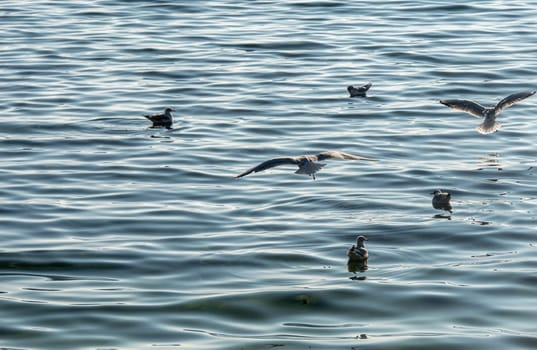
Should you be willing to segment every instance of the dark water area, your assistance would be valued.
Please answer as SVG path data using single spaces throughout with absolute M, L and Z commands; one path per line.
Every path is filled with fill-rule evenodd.
M 469 98 L 490 107 L 511 93 L 536 89 L 537 2 L 531 1 L 507 2 L 379 1 L 48 1 L 3 1 L 0 10 L 3 43 L 0 49 L 0 199 L 0 349 L 536 349 L 537 279 L 537 151 L 537 98 L 533 96 L 501 112 L 499 132 L 484 136 L 475 130 L 480 120 L 442 105 L 438 100 Z M 294 173 L 296 166 L 282 166 L 238 179 L 234 176 L 270 158 L 314 153 L 335 150 L 372 158 L 379 161 L 327 160 L 315 179 Z M 347 267 L 347 250 L 359 235 L 368 236 L 368 269 Z M 176 108 L 174 129 L 154 128 L 142 115 L 160 112 L 167 106 Z M 432 208 L 431 201 L 435 188 L 451 192 L 453 213 Z M 346 86 L 374 83 L 366 98 L 349 98 Z

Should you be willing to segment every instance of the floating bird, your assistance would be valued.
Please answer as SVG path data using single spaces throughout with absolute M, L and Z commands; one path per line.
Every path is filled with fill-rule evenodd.
M 289 164 L 298 166 L 300 168 L 294 173 L 301 174 L 312 176 L 315 181 L 315 173 L 325 166 L 326 164 L 317 163 L 317 161 L 321 161 L 326 159 L 337 158 L 341 159 L 362 160 L 374 161 L 374 159 L 358 156 L 336 151 L 327 151 L 314 155 L 305 155 L 294 157 L 284 157 L 271 159 L 260 164 L 236 176 L 238 178 L 245 176 L 253 172 L 259 172 L 277 166 Z
M 451 108 L 463 111 L 475 117 L 481 118 L 484 117 L 484 121 L 476 127 L 477 131 L 483 134 L 489 134 L 495 132 L 500 128 L 501 124 L 496 121 L 496 117 L 500 114 L 503 109 L 507 108 L 520 101 L 534 94 L 537 91 L 531 90 L 521 92 L 510 95 L 498 102 L 496 106 L 492 107 L 485 107 L 475 102 L 468 100 L 464 100 L 452 99 L 439 101 L 443 104 Z
M 367 84 L 357 88 L 351 85 L 347 87 L 347 89 L 350 95 L 350 97 L 364 97 L 366 96 L 366 92 L 369 90 L 372 85 L 372 83 L 369 83 Z
M 451 213 L 452 212 L 452 208 L 450 203 L 451 195 L 449 192 L 443 192 L 440 190 L 436 190 L 430 194 L 433 194 L 432 203 L 433 208 L 440 210 L 445 210 Z
M 347 254 L 349 259 L 348 263 L 366 263 L 368 258 L 368 252 L 366 248 L 365 249 L 364 241 L 365 241 L 369 240 L 364 236 L 361 235 L 357 237 L 357 241 L 356 246 L 354 245 L 348 250 Z
M 166 129 L 171 129 L 171 128 L 173 124 L 173 117 L 171 112 L 176 110 L 170 108 L 166 108 L 162 114 L 145 115 L 144 117 L 148 119 L 153 123 L 152 127 L 157 127 L 162 126 L 168 128 Z

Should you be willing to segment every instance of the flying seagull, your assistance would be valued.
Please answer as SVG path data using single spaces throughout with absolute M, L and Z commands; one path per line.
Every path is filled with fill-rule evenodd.
M 350 97 L 364 97 L 366 96 L 366 92 L 369 90 L 372 85 L 372 83 L 369 83 L 367 84 L 357 88 L 351 85 L 347 87 L 347 88 L 348 93 L 349 91 Z
M 501 124 L 496 121 L 496 117 L 500 114 L 502 110 L 536 93 L 533 89 L 528 91 L 521 92 L 510 95 L 498 102 L 496 106 L 487 108 L 475 102 L 468 100 L 448 99 L 439 102 L 451 108 L 463 111 L 475 117 L 481 118 L 484 117 L 484 121 L 476 127 L 477 131 L 483 134 L 489 134 L 496 131 L 500 128 Z
M 334 158 L 345 159 L 374 161 L 374 159 L 358 156 L 336 151 L 327 151 L 312 155 L 305 155 L 294 157 L 285 157 L 270 159 L 236 176 L 238 178 L 245 176 L 253 172 L 259 172 L 277 166 L 289 164 L 298 166 L 300 168 L 294 173 L 299 174 L 311 175 L 315 181 L 315 173 L 325 166 L 326 164 L 317 163 L 317 161 Z
M 176 110 L 170 108 L 166 108 L 162 114 L 144 115 L 144 117 L 148 119 L 153 123 L 152 127 L 156 127 L 161 126 L 165 127 L 170 130 L 173 124 L 173 117 L 171 112 Z

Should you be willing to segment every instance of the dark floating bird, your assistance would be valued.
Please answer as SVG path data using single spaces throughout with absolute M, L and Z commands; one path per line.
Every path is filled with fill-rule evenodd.
M 520 101 L 525 99 L 530 96 L 535 94 L 536 91 L 532 90 L 525 91 L 513 94 L 506 97 L 499 102 L 493 107 L 485 107 L 475 102 L 468 100 L 448 99 L 439 102 L 451 108 L 463 111 L 475 117 L 481 118 L 484 117 L 484 121 L 476 127 L 477 131 L 483 134 L 489 134 L 495 132 L 500 128 L 501 124 L 496 121 L 496 117 L 500 114 L 503 109 L 507 108 Z
M 451 195 L 449 192 L 444 192 L 440 190 L 436 190 L 430 194 L 433 194 L 432 203 L 433 208 L 440 210 L 444 210 L 449 212 L 452 213 L 452 207 L 450 203 Z
M 264 162 L 236 176 L 238 178 L 245 176 L 253 172 L 260 172 L 277 166 L 290 164 L 291 165 L 296 165 L 300 168 L 294 173 L 301 174 L 312 176 L 315 181 L 315 173 L 322 169 L 326 164 L 317 163 L 317 161 L 321 161 L 327 159 L 336 158 L 340 159 L 361 160 L 374 161 L 375 159 L 352 155 L 351 154 L 335 151 L 325 151 L 327 152 L 322 152 L 315 155 L 305 155 L 294 157 L 284 157 L 271 159 Z
M 366 96 L 366 92 L 369 90 L 372 85 L 372 83 L 369 83 L 367 84 L 357 88 L 351 85 L 347 87 L 347 88 L 348 93 L 349 91 L 350 97 L 364 97 Z
M 348 259 L 349 257 L 348 263 L 359 263 L 366 264 L 367 262 L 368 256 L 368 252 L 366 248 L 365 249 L 364 241 L 368 241 L 367 237 L 361 235 L 357 237 L 357 243 L 350 248 L 347 253 Z
M 153 123 L 152 127 L 166 127 L 167 129 L 171 129 L 173 124 L 173 117 L 171 112 L 176 110 L 170 108 L 166 108 L 162 114 L 144 115 L 144 117 L 148 119 Z

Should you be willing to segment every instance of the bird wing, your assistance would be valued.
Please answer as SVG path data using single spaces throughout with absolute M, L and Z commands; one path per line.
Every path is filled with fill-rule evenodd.
M 150 120 L 154 122 L 161 122 L 167 119 L 167 118 L 165 114 L 155 114 L 151 115 L 147 115 L 143 116 Z
M 319 162 L 320 161 L 327 159 L 336 158 L 342 159 L 363 160 L 374 161 L 375 159 L 352 155 L 347 153 L 336 151 L 327 151 L 319 153 L 315 156 Z
M 368 84 L 367 82 L 367 84 L 360 87 L 359 90 L 363 91 L 364 92 L 368 91 L 371 88 L 372 84 L 370 81 Z
M 270 168 L 282 165 L 289 164 L 296 165 L 298 162 L 296 158 L 294 157 L 284 157 L 280 158 L 276 158 L 265 161 L 254 167 L 234 177 L 239 178 L 245 176 L 253 172 L 258 172 L 263 171 Z
M 439 102 L 451 108 L 463 111 L 471 115 L 479 118 L 483 117 L 483 113 L 485 109 L 485 107 L 475 102 L 468 100 L 449 99 L 451 100 L 443 100 Z
M 496 114 L 500 113 L 502 110 L 534 94 L 537 91 L 531 90 L 527 91 L 526 91 L 513 94 L 508 96 L 503 99 L 497 104 L 495 108 Z

